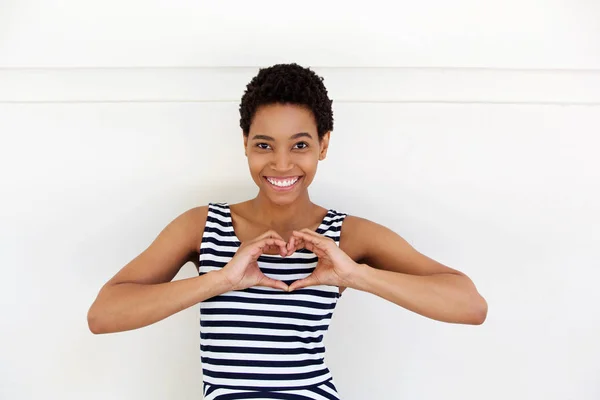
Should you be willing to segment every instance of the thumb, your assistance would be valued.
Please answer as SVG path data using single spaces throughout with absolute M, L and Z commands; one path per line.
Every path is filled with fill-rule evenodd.
M 287 292 L 288 290 L 288 285 L 284 282 L 280 280 L 276 280 L 263 275 L 262 279 L 257 283 L 257 286 L 270 287 L 277 289 L 280 289 Z
M 306 287 L 319 285 L 321 284 L 313 273 L 307 277 L 303 279 L 298 280 L 294 282 L 289 286 L 289 290 L 290 292 L 294 290 Z

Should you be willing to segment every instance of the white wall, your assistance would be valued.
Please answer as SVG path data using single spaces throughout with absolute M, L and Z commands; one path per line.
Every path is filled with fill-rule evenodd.
M 327 360 L 344 400 L 373 399 L 598 399 L 600 395 L 599 295 L 600 201 L 600 3 L 592 1 L 434 1 L 386 3 L 373 1 L 357 6 L 307 1 L 282 6 L 281 2 L 240 2 L 219 6 L 192 1 L 16 2 L 0 2 L 0 241 L 2 337 L 0 344 L 0 399 L 198 399 L 202 397 L 197 306 L 150 327 L 114 335 L 94 336 L 87 329 L 86 312 L 101 285 L 148 244 L 169 221 L 188 208 L 211 201 L 241 201 L 256 194 L 243 157 L 237 107 L 245 85 L 259 66 L 290 60 L 312 67 L 322 74 L 334 100 L 335 130 L 328 159 L 321 165 L 311 193 L 317 203 L 382 223 L 398 232 L 422 252 L 471 276 L 490 304 L 488 320 L 481 326 L 450 325 L 428 320 L 369 294 L 348 290 L 339 305 L 327 338 Z M 176 278 L 195 275 L 191 263 Z

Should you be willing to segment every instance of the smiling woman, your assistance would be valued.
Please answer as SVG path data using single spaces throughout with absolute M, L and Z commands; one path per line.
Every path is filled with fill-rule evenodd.
M 452 323 L 482 324 L 486 317 L 488 305 L 467 276 L 420 253 L 392 230 L 363 218 L 320 206 L 311 201 L 308 189 L 314 179 L 319 162 L 326 158 L 333 126 L 332 104 L 322 79 L 309 69 L 293 64 L 281 64 L 260 70 L 247 86 L 240 105 L 242 137 L 250 173 L 259 190 L 256 197 L 237 204 L 211 203 L 188 210 L 169 223 L 147 249 L 126 265 L 102 287 L 88 314 L 88 324 L 93 333 L 105 333 L 136 329 L 153 323 L 199 303 L 201 351 L 205 399 L 253 398 L 272 399 L 340 399 L 332 375 L 325 363 L 324 338 L 337 303 L 346 287 L 368 292 L 429 318 Z M 198 268 L 198 277 L 173 281 L 180 267 L 192 260 Z
M 251 174 L 258 186 L 278 192 L 292 193 L 298 191 L 308 197 L 307 187 L 312 183 L 316 172 L 318 161 L 323 160 L 326 154 L 329 140 L 329 132 L 319 135 L 315 128 L 315 122 L 312 112 L 307 108 L 291 104 L 273 104 L 261 106 L 256 112 L 253 123 L 248 133 L 243 136 Z M 287 204 L 294 203 L 294 197 L 288 196 Z M 276 203 L 280 204 L 284 199 L 279 199 Z M 265 190 L 264 194 L 270 193 Z

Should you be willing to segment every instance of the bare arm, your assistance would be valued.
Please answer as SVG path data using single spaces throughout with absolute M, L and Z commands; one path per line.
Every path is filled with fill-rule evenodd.
M 485 321 L 487 313 L 487 302 L 478 292 L 471 279 L 461 272 L 430 258 L 413 248 L 407 241 L 391 230 L 383 226 L 362 218 L 348 216 L 344 224 L 346 229 L 345 246 L 355 249 L 355 257 L 361 266 L 356 285 L 357 289 L 374 294 L 419 314 L 440 321 L 467 324 L 480 324 Z
M 87 316 L 89 328 L 93 333 L 109 333 L 135 329 L 152 324 L 206 299 L 228 291 L 231 284 L 220 274 L 210 272 L 198 277 L 172 281 L 183 265 L 197 255 L 207 215 L 207 207 L 203 206 L 189 210 L 179 216 L 166 226 L 149 247 L 126 265 L 102 287 L 96 299 L 91 306 Z
M 449 272 L 437 273 L 430 275 L 415 275 L 379 269 L 372 267 L 367 264 L 361 264 L 361 269 L 357 275 L 356 288 L 376 295 L 419 314 L 438 321 L 462 324 L 480 325 L 484 322 L 487 312 L 487 303 L 477 292 L 471 281 L 464 275 Z

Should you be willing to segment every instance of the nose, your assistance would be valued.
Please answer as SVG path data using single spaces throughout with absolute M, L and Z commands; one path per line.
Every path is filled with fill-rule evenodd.
M 293 165 L 292 158 L 286 151 L 279 151 L 274 155 L 273 164 L 273 170 L 280 172 L 285 172 L 293 169 Z

